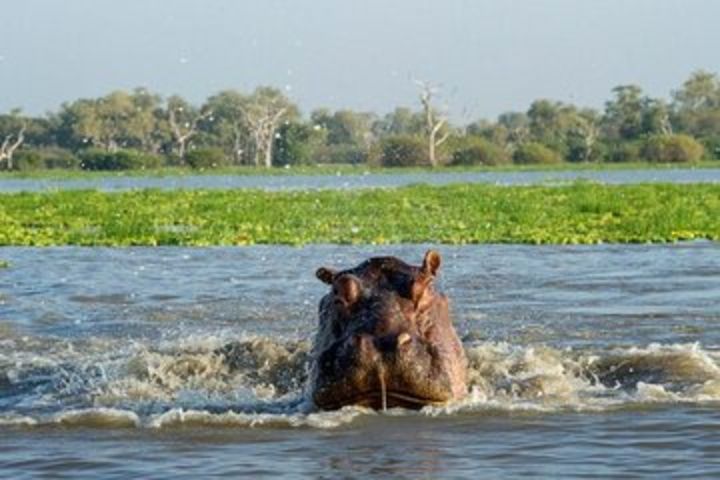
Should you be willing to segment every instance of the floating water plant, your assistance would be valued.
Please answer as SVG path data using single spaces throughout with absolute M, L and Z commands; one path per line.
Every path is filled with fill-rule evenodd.
M 348 191 L 311 191 L 271 192 L 256 190 L 217 190 L 175 191 L 143 190 L 113 193 L 90 191 L 0 194 L 0 245 L 198 245 L 290 244 L 327 243 L 440 243 L 453 244 L 476 243 L 536 243 L 565 244 L 667 242 L 699 239 L 720 240 L 720 185 L 706 184 L 689 185 L 671 184 L 607 185 L 580 182 L 563 186 L 501 186 L 470 184 L 435 187 L 422 185 L 393 189 L 372 189 Z

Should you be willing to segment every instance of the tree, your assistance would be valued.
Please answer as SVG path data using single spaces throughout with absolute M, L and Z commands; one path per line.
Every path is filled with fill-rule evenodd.
M 137 87 L 130 95 L 130 99 L 135 111 L 128 118 L 128 122 L 126 126 L 126 144 L 152 154 L 157 154 L 167 139 L 169 133 L 164 118 L 164 113 L 162 107 L 162 97 L 142 87 Z
M 371 130 L 374 136 L 380 138 L 390 135 L 419 135 L 423 133 L 424 129 L 424 120 L 423 115 L 406 107 L 398 107 L 393 111 L 383 116 L 383 118 L 376 120 L 372 125 Z
M 436 149 L 449 138 L 449 131 L 440 132 L 446 125 L 448 119 L 444 116 L 439 114 L 433 105 L 432 100 L 436 93 L 437 89 L 426 82 L 416 81 L 421 90 L 420 95 L 420 100 L 424 114 L 425 122 L 425 133 L 428 145 L 428 159 L 432 167 L 436 167 L 438 163 L 436 156 Z
M 580 111 L 573 109 L 568 113 L 568 125 L 564 140 L 567 148 L 567 160 L 574 162 L 589 162 L 598 158 L 597 150 L 597 146 L 600 135 L 599 122 L 599 115 L 595 110 L 587 109 Z
M 327 131 L 327 143 L 330 145 L 348 145 L 368 147 L 373 139 L 373 135 L 371 127 L 375 119 L 373 113 L 355 112 L 351 110 L 339 110 L 333 113 L 326 109 L 319 109 L 311 113 L 311 120 L 313 124 L 320 126 Z
M 245 116 L 249 101 L 248 97 L 235 90 L 226 90 L 208 98 L 206 103 L 208 110 L 212 111 L 214 119 L 209 130 L 214 134 L 218 141 L 234 160 L 238 164 L 243 163 L 243 159 L 255 148 L 252 144 Z
M 258 87 L 248 99 L 248 103 L 243 108 L 244 117 L 255 146 L 254 157 L 254 164 L 258 167 L 261 163 L 267 168 L 272 167 L 273 149 L 277 129 L 283 121 L 288 120 L 297 115 L 297 109 L 283 93 L 277 89 L 269 87 Z
M 200 122 L 211 117 L 213 111 L 209 109 L 197 109 L 191 105 L 179 96 L 175 95 L 167 99 L 166 114 L 174 145 L 174 150 L 180 159 L 184 159 L 187 151 L 188 145 L 191 140 L 198 132 Z
M 506 148 L 509 150 L 513 150 L 519 145 L 528 141 L 530 134 L 530 122 L 526 113 L 520 112 L 506 112 L 499 115 L 497 123 L 506 130 Z
M 79 146 L 89 144 L 113 153 L 122 147 L 139 148 L 151 152 L 157 152 L 161 143 L 157 141 L 158 123 L 158 112 L 161 100 L 159 96 L 151 93 L 143 88 L 137 88 L 131 93 L 119 90 L 97 99 L 81 99 L 69 104 L 64 104 L 56 120 L 60 135 L 64 137 L 64 143 Z
M 527 113 L 529 133 L 533 141 L 539 142 L 556 150 L 563 150 L 565 146 L 565 135 L 568 124 L 568 114 L 572 113 L 569 107 L 561 103 L 545 99 L 533 101 Z
M 505 149 L 506 152 L 511 152 L 515 150 L 517 146 L 529 140 L 529 123 L 527 115 L 522 112 L 507 112 L 499 115 L 497 122 L 493 122 L 483 119 L 475 121 L 466 127 L 466 134 L 468 135 L 481 137 Z
M 27 122 L 21 115 L 20 109 L 14 109 L 9 114 L 0 116 L 0 166 L 4 161 L 6 169 L 11 170 L 14 168 L 13 159 L 14 154 L 18 148 L 22 145 L 25 140 L 25 134 L 27 127 Z
M 637 138 L 643 133 L 643 98 L 641 88 L 635 85 L 623 85 L 613 88 L 614 99 L 606 102 L 603 123 L 606 129 L 606 133 L 609 138 L 620 140 L 632 140 Z
M 720 77 L 716 74 L 700 70 L 695 72 L 686 80 L 681 88 L 673 93 L 673 102 L 672 107 L 680 130 L 699 137 L 705 137 L 720 136 Z
M 656 99 L 645 97 L 642 102 L 642 117 L 641 130 L 643 134 L 654 134 L 669 135 L 673 133 L 673 129 L 670 119 L 670 110 L 666 102 L 661 99 Z
M 318 125 L 310 125 L 305 123 L 293 122 L 288 122 L 279 127 L 275 140 L 275 145 L 273 151 L 274 158 L 273 163 L 279 165 L 300 165 L 313 163 L 315 152 L 320 148 L 326 144 L 327 135 L 327 131 Z

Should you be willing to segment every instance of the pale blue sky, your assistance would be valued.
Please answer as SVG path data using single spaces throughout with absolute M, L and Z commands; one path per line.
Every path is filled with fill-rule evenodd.
M 417 90 L 410 79 L 419 78 L 442 84 L 443 97 L 456 121 L 466 122 L 481 117 L 491 118 L 506 110 L 524 110 L 534 98 L 549 98 L 600 108 L 615 84 L 638 83 L 651 95 L 666 97 L 696 68 L 720 72 L 720 0 L 699 0 L 235 0 L 2 0 L 2 31 L 0 35 L 0 112 L 19 105 L 33 115 L 57 108 L 62 101 L 104 94 L 114 89 L 145 86 L 164 95 L 178 93 L 197 103 L 223 88 L 250 90 L 261 83 L 285 88 L 306 113 L 320 106 L 385 112 L 397 105 L 415 106 Z

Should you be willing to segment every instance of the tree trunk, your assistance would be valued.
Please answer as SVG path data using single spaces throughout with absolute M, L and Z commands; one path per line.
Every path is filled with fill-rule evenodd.
M 12 170 L 14 167 L 13 156 L 15 151 L 21 146 L 25 139 L 24 134 L 27 126 L 24 123 L 16 135 L 10 134 L 5 138 L 0 146 L 0 161 L 5 160 L 7 165 L 7 170 Z M 11 143 L 13 137 L 15 137 L 15 141 Z
M 274 135 L 270 135 L 266 142 L 265 150 L 264 155 L 265 159 L 265 168 L 272 168 L 272 154 L 274 139 Z
M 428 155 L 430 164 L 433 168 L 437 166 L 437 162 L 435 152 L 435 136 L 433 132 L 429 137 L 428 151 Z

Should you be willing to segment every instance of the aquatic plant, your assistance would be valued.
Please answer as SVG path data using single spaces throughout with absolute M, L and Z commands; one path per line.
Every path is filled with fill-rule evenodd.
M 341 243 L 439 243 L 454 244 L 477 243 L 541 243 L 564 244 L 659 242 L 700 239 L 720 240 L 720 185 L 705 184 L 689 185 L 670 184 L 608 185 L 579 182 L 561 186 L 502 186 L 467 184 L 436 187 L 420 185 L 394 189 L 384 189 L 271 192 L 256 190 L 141 190 L 113 193 L 93 191 L 0 194 L 0 245 L 215 245 Z

